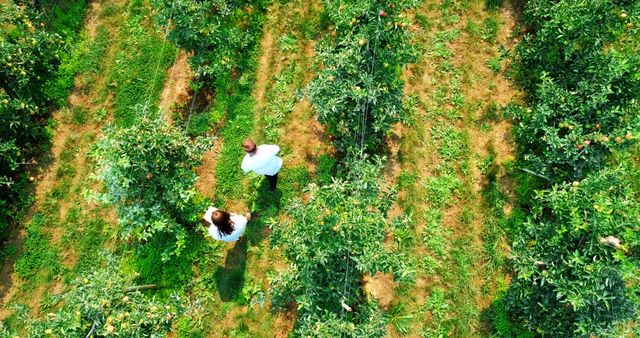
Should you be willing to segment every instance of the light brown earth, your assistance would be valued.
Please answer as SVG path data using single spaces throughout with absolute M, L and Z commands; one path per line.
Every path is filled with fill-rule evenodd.
M 162 92 L 159 106 L 162 111 L 169 114 L 173 106 L 183 104 L 189 100 L 189 84 L 194 74 L 188 64 L 188 55 L 185 51 L 180 51 L 175 62 L 167 71 L 167 78 Z
M 198 178 L 196 182 L 196 190 L 204 196 L 211 198 L 214 198 L 215 188 L 215 170 L 218 157 L 222 144 L 222 139 L 215 139 L 212 147 L 202 155 L 202 164 L 195 170 Z

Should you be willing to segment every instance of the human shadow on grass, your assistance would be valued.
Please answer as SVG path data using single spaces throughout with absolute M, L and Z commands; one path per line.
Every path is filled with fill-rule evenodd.
M 227 251 L 224 266 L 218 267 L 215 273 L 215 279 L 217 288 L 222 301 L 227 301 L 234 300 L 241 292 L 244 285 L 246 265 L 247 245 L 247 241 L 246 237 L 243 237 L 235 243 L 233 248 Z
M 259 243 L 269 235 L 270 230 L 267 223 L 268 219 L 277 216 L 278 212 L 280 209 L 280 202 L 282 198 L 282 192 L 278 189 L 275 191 L 270 191 L 268 181 L 263 179 L 258 189 L 252 212 L 252 219 L 247 227 L 245 234 L 250 244 L 254 245 Z

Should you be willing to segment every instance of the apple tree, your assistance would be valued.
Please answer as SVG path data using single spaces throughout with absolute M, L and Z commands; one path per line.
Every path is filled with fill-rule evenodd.
M 70 289 L 66 292 L 54 297 L 53 301 L 58 307 L 56 311 L 42 316 L 43 318 L 29 320 L 26 326 L 31 337 L 87 337 L 91 336 L 100 337 L 110 336 L 131 337 L 165 337 L 167 333 L 171 331 L 173 323 L 185 310 L 182 300 L 177 296 L 173 296 L 162 299 L 147 296 L 132 288 L 135 276 L 131 274 L 121 274 L 118 270 L 119 263 L 110 256 L 107 265 L 77 279 L 70 285 Z
M 286 271 L 272 281 L 274 307 L 282 308 L 295 301 L 298 309 L 298 321 L 295 331 L 298 336 L 349 337 L 382 337 L 385 333 L 385 319 L 375 302 L 367 300 L 362 287 L 364 275 L 379 272 L 392 273 L 396 279 L 407 280 L 411 278 L 411 274 L 404 264 L 402 257 L 385 247 L 385 235 L 392 221 L 387 214 L 393 200 L 394 192 L 382 184 L 379 176 L 380 164 L 360 160 L 349 163 L 350 171 L 346 178 L 337 180 L 330 184 L 322 186 L 311 185 L 308 192 L 309 200 L 305 202 L 299 199 L 289 204 L 285 221 L 271 220 L 272 233 L 271 240 L 276 247 L 280 248 L 290 265 Z
M 52 75 L 59 63 L 59 54 L 63 47 L 63 42 L 59 35 L 46 32 L 41 16 L 25 5 L 19 5 L 13 1 L 4 1 L 0 7 L 0 121 L 0 194 L 0 238 L 4 233 L 4 227 L 10 223 L 27 199 L 27 183 L 26 165 L 34 155 L 46 145 L 49 137 L 48 126 L 49 109 L 47 109 L 48 99 L 44 85 L 48 77 Z
M 362 146 L 369 150 L 376 149 L 393 124 L 402 120 L 403 114 L 403 82 L 400 77 L 403 67 L 415 57 L 415 49 L 411 43 L 410 22 L 404 11 L 416 5 L 416 1 L 408 0 L 380 1 L 366 0 L 364 1 L 322 1 L 332 25 L 329 36 L 319 43 L 317 56 L 320 64 L 318 75 L 308 88 L 308 92 L 319 121 L 327 127 L 327 131 L 334 139 L 334 143 L 338 150 L 344 153 Z
M 184 224 L 196 221 L 197 215 L 193 208 L 194 204 L 196 174 L 193 170 L 199 163 L 202 154 L 208 145 L 207 141 L 203 139 L 192 140 L 187 136 L 186 132 L 169 124 L 162 118 L 154 114 L 147 114 L 144 107 L 140 106 L 136 108 L 141 117 L 138 123 L 128 127 L 108 126 L 92 151 L 92 155 L 96 163 L 95 177 L 103 184 L 104 190 L 96 196 L 99 201 L 115 206 L 120 224 L 122 237 L 145 242 L 160 233 L 176 236 L 175 250 L 178 254 L 184 243 Z
M 263 11 L 266 6 L 266 1 L 243 0 L 239 1 L 219 0 L 153 0 L 152 4 L 158 9 L 157 20 L 160 25 L 171 28 L 167 38 L 181 48 L 193 53 L 190 60 L 193 69 L 200 69 L 199 75 L 210 78 L 220 74 L 225 74 L 245 61 L 243 51 L 250 48 L 259 34 L 255 34 L 261 26 L 261 22 L 257 22 L 252 14 L 255 11 Z
M 516 235 L 512 249 L 513 261 L 516 271 L 507 295 L 507 305 L 510 312 L 532 330 L 544 335 L 561 336 L 606 336 L 615 334 L 616 325 L 634 318 L 639 311 L 640 281 L 638 272 L 640 241 L 640 206 L 638 202 L 637 182 L 640 177 L 635 170 L 622 167 L 593 173 L 581 181 L 556 185 L 551 189 L 539 192 L 532 209 L 533 215 L 524 223 L 522 232 Z

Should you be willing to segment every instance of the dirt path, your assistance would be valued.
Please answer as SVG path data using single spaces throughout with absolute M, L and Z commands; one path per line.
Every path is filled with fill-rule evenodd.
M 256 101 L 255 109 L 258 111 L 262 110 L 266 106 L 265 95 L 268 86 L 273 74 L 272 66 L 274 65 L 274 34 L 275 34 L 269 25 L 265 25 L 266 28 L 260 43 L 260 49 L 261 53 L 256 70 L 256 81 L 254 87 L 253 95 Z
M 222 143 L 221 139 L 214 140 L 214 146 L 203 154 L 202 163 L 196 170 L 196 173 L 198 178 L 196 182 L 196 190 L 202 195 L 210 198 L 214 198 L 215 192 L 215 170 Z
M 166 113 L 170 113 L 173 106 L 185 103 L 189 100 L 189 83 L 194 74 L 188 64 L 188 56 L 186 52 L 180 51 L 175 63 L 167 70 L 167 79 L 164 88 L 162 92 L 159 106 L 162 111 Z
M 300 30 L 300 24 L 318 15 L 320 6 L 318 1 L 306 1 L 297 0 L 284 3 L 272 3 L 268 9 L 260 44 L 252 95 L 254 102 L 254 128 L 250 136 L 258 142 L 279 144 L 282 150 L 281 154 L 286 170 L 303 169 L 312 173 L 315 171 L 314 162 L 319 154 L 326 151 L 327 145 L 323 140 L 322 130 L 314 118 L 311 106 L 307 100 L 300 100 L 295 97 L 297 91 L 304 88 L 316 75 L 310 71 L 315 54 L 313 40 L 305 36 Z M 245 306 L 230 306 L 230 310 L 220 320 L 220 324 L 213 324 L 209 331 L 211 335 L 230 335 L 241 327 L 245 334 L 260 337 L 287 337 L 293 328 L 296 317 L 295 309 L 274 314 L 265 309 L 256 310 Z M 262 290 L 267 290 L 269 285 L 268 275 L 284 268 L 284 263 L 278 253 L 273 250 L 267 239 L 270 230 L 266 226 L 262 233 L 263 239 L 249 244 L 247 249 L 245 282 L 260 286 Z M 210 197 L 215 185 L 214 169 L 217 159 L 217 152 L 224 140 L 217 139 L 215 148 L 206 153 L 203 166 L 198 169 L 198 190 Z M 242 209 L 244 201 L 226 201 L 229 209 Z M 225 250 L 225 260 L 234 249 L 230 248 Z M 245 190 L 250 191 L 255 188 L 247 186 Z M 278 185 L 288 184 L 281 181 Z
M 288 162 L 291 167 L 300 166 L 306 167 L 312 174 L 316 172 L 317 159 L 320 155 L 332 152 L 332 147 L 324 132 L 324 128 L 315 118 L 315 113 L 307 97 L 294 100 L 286 123 L 282 123 L 279 128 L 280 141 L 290 152 Z M 296 90 L 304 90 L 316 75 L 313 71 L 315 59 L 315 41 L 301 34 L 295 35 L 297 43 L 295 50 L 303 52 L 294 54 L 284 51 L 279 51 L 278 58 L 284 61 L 281 67 L 281 73 L 286 73 L 287 68 L 294 64 L 298 68 L 293 80 L 293 85 L 287 95 L 294 96 Z M 322 7 L 319 1 L 306 1 L 295 9 L 295 14 L 303 21 L 318 15 L 321 11 Z M 283 29 L 282 34 L 286 33 L 287 29 Z
M 264 25 L 265 29 L 261 38 L 259 50 L 261 51 L 256 69 L 255 80 L 252 95 L 255 100 L 254 111 L 254 121 L 260 121 L 260 113 L 266 105 L 265 94 L 269 85 L 273 73 L 274 57 L 272 54 L 274 47 L 274 32 L 268 25 Z M 214 146 L 203 155 L 202 164 L 196 170 L 198 177 L 196 184 L 196 188 L 198 192 L 213 199 L 215 194 L 216 180 L 215 173 L 219 155 L 224 143 L 224 137 L 218 137 L 214 142 Z M 248 210 L 249 206 L 243 201 L 236 199 L 225 199 L 228 210 Z M 257 122 L 254 130 L 260 130 L 261 125 Z M 255 132 L 252 138 L 258 140 L 255 136 L 259 132 Z

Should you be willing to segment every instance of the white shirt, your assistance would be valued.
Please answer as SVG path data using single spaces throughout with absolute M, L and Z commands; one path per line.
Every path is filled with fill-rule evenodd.
M 282 159 L 276 155 L 280 150 L 279 146 L 275 145 L 259 145 L 254 155 L 246 154 L 242 162 L 241 168 L 246 173 L 253 170 L 256 174 L 263 175 L 267 175 L 272 176 L 279 172 L 279 171 L 282 166 Z
M 219 210 L 214 207 L 209 207 L 205 213 L 204 219 L 212 225 L 208 229 L 209 234 L 215 239 L 227 242 L 233 242 L 238 240 L 242 235 L 246 227 L 247 223 L 247 219 L 243 216 L 232 213 L 230 213 L 230 218 L 233 224 L 234 229 L 232 233 L 228 235 L 221 234 L 218 229 L 212 221 L 212 215 L 214 211 Z

